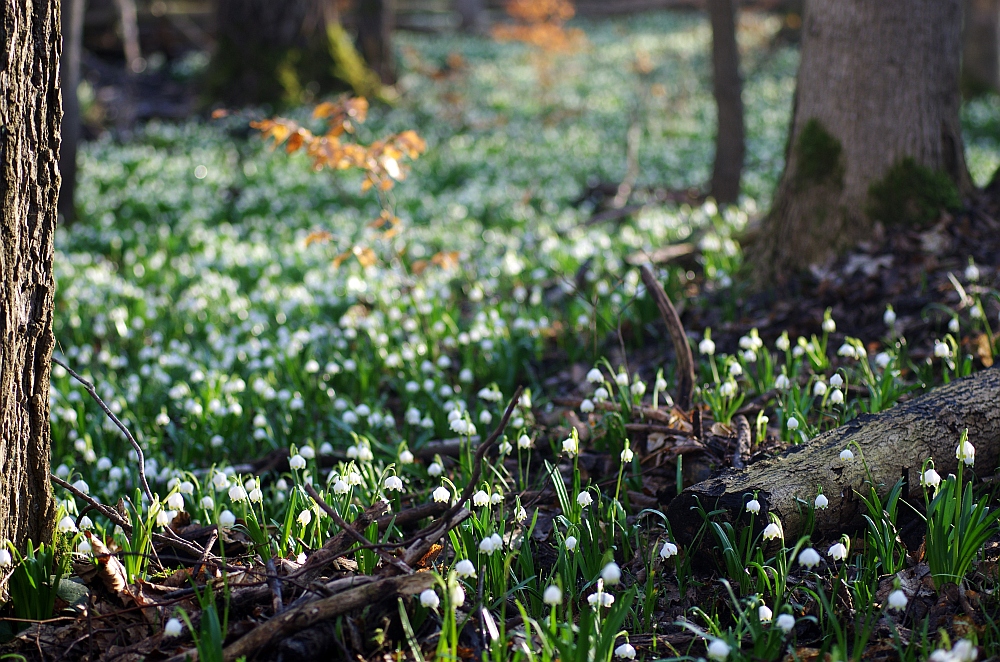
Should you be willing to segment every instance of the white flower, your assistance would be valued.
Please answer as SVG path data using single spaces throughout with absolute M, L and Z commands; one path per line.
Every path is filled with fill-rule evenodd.
M 821 397 L 827 393 L 828 386 L 822 381 L 817 381 L 814 385 L 813 391 L 813 395 L 817 397 Z
M 581 491 L 578 495 L 576 500 L 579 506 L 583 508 L 587 507 L 593 503 L 593 499 L 589 492 L 590 491 Z
M 0 549 L 0 567 L 7 568 L 11 566 L 13 561 L 11 553 L 6 549 Z
M 178 493 L 174 493 L 166 499 L 166 505 L 170 508 L 177 510 L 184 510 L 184 499 L 182 494 Z
M 851 461 L 855 458 L 853 452 L 849 449 L 845 448 L 840 454 L 839 456 L 842 461 L 847 462 Z
M 482 507 L 488 505 L 490 501 L 489 495 L 483 490 L 478 490 L 473 496 L 473 504 L 478 507 Z
M 636 651 L 633 646 L 626 642 L 619 646 L 615 650 L 615 655 L 620 658 L 625 659 L 634 659 L 636 655 Z
M 67 515 L 60 520 L 56 528 L 61 532 L 65 533 L 70 532 L 76 532 L 77 528 L 76 524 L 73 518 Z
M 896 314 L 891 306 L 887 306 L 887 307 L 883 315 L 883 321 L 886 326 L 892 327 L 895 323 L 897 318 Z
M 729 364 L 728 371 L 731 377 L 736 377 L 743 373 L 743 367 L 738 363 L 734 362 Z
M 82 554 L 87 555 L 91 554 L 93 552 L 91 543 L 88 540 L 84 539 L 79 542 L 77 547 L 77 551 Z
M 462 578 L 468 578 L 477 576 L 474 564 L 469 559 L 463 559 L 456 564 L 455 569 L 457 575 Z
M 669 541 L 665 541 L 662 546 L 659 553 L 661 558 L 665 560 L 670 558 L 678 553 L 678 549 L 677 545 Z
M 763 539 L 768 540 L 782 538 L 782 532 L 780 526 L 775 522 L 770 522 L 765 528 L 763 532 Z
M 621 455 L 621 461 L 624 463 L 631 463 L 634 457 L 634 454 L 630 447 L 623 448 Z
M 450 491 L 444 486 L 440 486 L 432 492 L 432 497 L 435 502 L 448 502 L 451 496 Z
M 962 461 L 969 466 L 973 466 L 975 459 L 975 447 L 968 440 L 964 440 L 956 449 L 956 459 Z
M 492 414 L 487 410 L 483 410 L 479 416 L 479 421 L 481 424 L 488 425 L 492 422 Z
M 747 512 L 751 513 L 755 515 L 760 512 L 761 506 L 758 500 L 754 499 L 748 501 L 745 507 Z
M 715 343 L 709 338 L 705 338 L 699 342 L 699 352 L 704 355 L 714 355 L 716 348 Z
M 949 323 L 948 328 L 951 333 L 958 333 L 960 329 L 960 323 L 958 317 L 953 317 Z
M 795 624 L 795 617 L 789 614 L 780 614 L 776 621 L 777 626 L 786 634 L 794 628 Z
M 423 591 L 420 595 L 420 601 L 422 606 L 431 608 L 432 609 L 437 609 L 440 603 L 440 600 L 437 594 L 434 590 L 429 588 Z
M 469 433 L 469 423 L 465 419 L 461 418 L 456 418 L 450 422 L 450 429 L 457 434 L 464 435 Z
M 603 376 L 601 372 L 598 368 L 593 368 L 587 373 L 586 378 L 587 382 L 592 383 L 603 383 Z
M 177 637 L 183 632 L 183 625 L 180 619 L 176 618 L 170 618 L 165 625 L 164 630 L 164 635 L 168 637 Z
M 398 476 L 392 475 L 391 476 L 387 476 L 384 482 L 384 486 L 386 490 L 403 491 L 404 488 L 402 480 Z
M 827 333 L 831 333 L 835 332 L 836 328 L 836 324 L 832 317 L 828 317 L 822 322 L 822 327 L 823 331 Z
M 156 515 L 156 524 L 161 527 L 167 527 L 173 520 L 176 516 L 176 511 L 160 509 Z
M 412 452 L 408 450 L 402 450 L 399 455 L 399 460 L 401 464 L 405 465 L 412 464 L 415 458 Z
M 183 494 L 192 495 L 194 492 L 194 486 L 192 482 L 188 481 L 182 481 L 179 486 L 179 491 Z
M 230 528 L 234 525 L 236 521 L 236 517 L 232 512 L 227 509 L 220 513 L 219 518 L 219 526 L 224 529 Z
M 245 490 L 243 486 L 237 484 L 230 488 L 228 494 L 230 499 L 234 502 L 238 502 L 248 499 L 248 494 L 246 490 Z
M 721 639 L 715 639 L 708 645 L 707 652 L 709 659 L 720 661 L 726 660 L 730 654 L 731 646 Z
M 581 413 L 590 413 L 594 411 L 595 407 L 594 402 L 589 399 L 585 399 L 581 402 L 580 409 Z
M 815 567 L 821 562 L 821 558 L 818 552 L 810 547 L 801 551 L 798 558 L 799 564 L 809 568 Z
M 836 405 L 842 404 L 844 401 L 844 397 L 843 392 L 839 389 L 835 389 L 830 393 L 829 400 L 830 403 Z
M 201 499 L 200 504 L 203 509 L 208 510 L 214 510 L 214 501 L 211 496 L 206 495 Z
M 291 469 L 296 470 L 300 470 L 306 468 L 306 461 L 304 457 L 300 454 L 296 454 L 291 457 L 289 461 L 289 465 Z
M 308 525 L 312 520 L 312 514 L 310 509 L 304 509 L 298 514 L 297 520 L 300 525 L 304 527 Z
M 794 431 L 799 427 L 799 423 L 798 419 L 794 416 L 790 416 L 787 422 L 787 427 L 790 431 Z
M 607 585 L 614 585 L 620 582 L 621 576 L 621 571 L 619 566 L 615 562 L 610 562 L 602 568 L 601 577 Z
M 602 402 L 608 399 L 610 395 L 607 389 L 602 386 L 597 388 L 594 392 L 594 400 L 598 402 Z
M 966 268 L 964 272 L 965 279 L 973 282 L 978 280 L 980 276 L 980 272 L 974 262 L 970 260 L 969 264 Z
M 518 447 L 522 449 L 527 449 L 531 447 L 532 443 L 531 439 L 526 435 L 521 435 L 518 440 Z
M 791 385 L 789 378 L 784 374 L 780 374 L 775 380 L 775 388 L 779 390 L 784 390 L 788 389 Z
M 930 468 L 924 472 L 921 479 L 922 486 L 936 488 L 941 484 L 941 475 L 932 468 Z
M 829 504 L 829 500 L 824 494 L 820 493 L 815 497 L 814 504 L 815 508 L 820 509 L 826 509 Z
M 857 350 L 854 346 L 849 343 L 844 342 L 838 350 L 838 355 L 843 357 L 854 358 L 858 358 L 858 354 Z
M 437 477 L 441 475 L 443 471 L 443 468 L 441 464 L 436 461 L 431 463 L 428 467 L 428 474 L 433 477 Z
M 495 490 L 490 496 L 490 503 L 493 505 L 498 505 L 503 502 L 504 498 L 502 492 L 501 493 L 498 488 L 496 492 Z
M 491 537 L 486 537 L 480 542 L 479 547 L 479 552 L 487 555 L 491 555 L 497 548 L 494 541 Z
M 75 481 L 72 485 L 75 489 L 85 494 L 89 494 L 89 486 L 84 480 L 80 479 L 80 480 Z
M 728 380 L 719 386 L 719 394 L 724 397 L 731 398 L 737 394 L 738 390 L 737 384 L 734 381 Z
M 93 528 L 93 522 L 88 516 L 84 515 L 85 516 L 81 517 L 78 525 L 81 531 L 85 531 L 89 530 Z
M 464 588 L 460 584 L 456 584 L 452 586 L 450 591 L 451 605 L 453 609 L 460 607 L 464 604 L 466 596 Z
M 787 351 L 790 347 L 790 341 L 786 331 L 776 340 L 775 345 L 776 349 L 780 351 Z
M 579 452 L 579 447 L 577 439 L 572 436 L 565 439 L 562 443 L 562 448 L 565 453 L 571 457 L 575 455 Z
M 563 595 L 561 589 L 555 585 L 549 585 L 543 593 L 543 601 L 547 604 L 552 606 L 561 604 Z
M 771 609 L 765 605 L 761 605 L 758 609 L 758 617 L 761 622 L 771 622 L 773 615 L 773 613 Z
M 897 589 L 891 592 L 888 597 L 888 608 L 901 611 L 905 608 L 908 601 L 907 597 L 902 590 Z
M 498 450 L 501 455 L 507 455 L 511 453 L 514 447 L 505 438 L 503 442 L 499 445 Z
M 568 551 L 573 551 L 576 549 L 578 542 L 576 537 L 572 536 L 568 536 L 564 542 L 565 546 Z
M 934 349 L 934 356 L 938 358 L 951 358 L 951 350 L 949 346 L 944 342 L 940 340 L 935 340 Z
M 212 481 L 214 486 L 216 490 L 221 490 L 226 488 L 229 484 L 229 480 L 225 473 L 217 471 L 213 476 Z
M 350 491 L 350 487 L 349 483 L 342 479 L 338 479 L 334 484 L 332 488 L 334 493 L 338 495 L 342 495 L 346 494 Z
M 601 590 L 597 590 L 599 591 L 588 596 L 588 602 L 591 606 L 600 607 L 609 607 L 613 604 L 615 600 L 614 596 Z
M 848 554 L 848 551 L 846 547 L 843 543 L 836 543 L 829 548 L 828 555 L 834 560 L 840 561 L 846 559 Z

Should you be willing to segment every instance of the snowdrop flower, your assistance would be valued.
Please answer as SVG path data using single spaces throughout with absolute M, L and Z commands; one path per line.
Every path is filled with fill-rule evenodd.
M 960 443 L 956 450 L 956 459 L 962 461 L 969 466 L 973 466 L 975 459 L 975 448 L 967 439 Z
M 71 485 L 76 489 L 84 494 L 89 494 L 89 488 L 88 484 L 84 480 L 80 479 L 76 481 Z
M 921 478 L 921 482 L 922 486 L 936 489 L 941 484 L 941 475 L 932 468 L 930 468 L 924 472 Z
M 754 515 L 759 514 L 761 507 L 759 500 L 753 499 L 748 501 L 745 507 L 747 512 L 754 514 Z
M 553 606 L 561 604 L 563 596 L 561 589 L 555 585 L 549 585 L 543 593 L 543 601 L 548 605 Z
M 634 457 L 634 454 L 630 447 L 626 446 L 623 450 L 620 456 L 623 463 L 631 463 Z
M 823 494 L 819 493 L 816 497 L 814 501 L 814 506 L 818 509 L 825 509 L 829 506 L 829 501 L 827 497 Z
M 821 562 L 821 558 L 818 552 L 814 549 L 810 547 L 803 550 L 799 555 L 798 560 L 799 564 L 809 568 L 815 567 Z
M 888 305 L 883 315 L 883 321 L 885 325 L 891 327 L 895 324 L 897 317 L 891 305 Z
M 902 590 L 896 589 L 889 594 L 888 599 L 888 608 L 900 611 L 905 609 L 908 601 L 907 597 Z
M 316 455 L 315 451 L 313 447 L 308 445 L 306 445 L 299 449 L 299 454 L 307 460 L 314 459 Z
M 734 362 L 729 364 L 728 371 L 731 377 L 736 377 L 743 373 L 743 367 L 738 363 Z
M 289 465 L 292 470 L 300 470 L 306 468 L 306 461 L 304 457 L 300 454 L 296 454 L 291 457 L 289 461 Z
M 507 455 L 511 453 L 514 447 L 505 438 L 504 441 L 498 446 L 498 450 L 501 455 Z
M 594 402 L 589 399 L 584 399 L 580 406 L 580 411 L 583 413 L 590 413 L 594 411 L 595 407 Z
M 609 607 L 614 603 L 615 599 L 613 595 L 605 592 L 599 588 L 598 592 L 592 594 L 588 596 L 588 603 L 594 607 Z
M 176 512 L 171 510 L 165 510 L 161 508 L 157 513 L 156 518 L 156 524 L 161 527 L 167 527 L 173 520 L 176 516 Z
M 735 396 L 738 390 L 737 384 L 733 381 L 728 380 L 719 386 L 719 394 L 724 397 L 731 398 Z
M 562 442 L 562 448 L 565 453 L 571 457 L 576 455 L 579 451 L 579 447 L 578 442 L 575 436 L 570 436 Z
M 960 325 L 958 317 L 953 317 L 949 323 L 948 328 L 951 333 L 958 333 L 960 330 Z M 937 347 L 935 347 L 935 354 L 937 354 Z
M 437 609 L 440 603 L 439 597 L 433 589 L 425 589 L 420 595 L 420 601 L 422 606 L 431 608 L 432 609 Z
M 716 344 L 709 338 L 707 337 L 700 341 L 699 346 L 699 351 L 702 355 L 706 355 L 711 356 L 715 354 L 716 348 Z
M 183 510 L 184 506 L 184 499 L 182 494 L 178 493 L 174 493 L 166 499 L 166 505 L 171 508 L 177 510 Z
M 451 605 L 453 609 L 463 606 L 465 601 L 466 596 L 464 588 L 459 584 L 456 583 L 450 590 Z
M 485 425 L 489 425 L 492 421 L 492 414 L 487 410 L 483 410 L 479 416 L 479 422 Z
M 781 538 L 783 537 L 780 526 L 775 522 L 771 522 L 764 528 L 763 535 L 764 540 L 769 540 Z
M 771 609 L 765 605 L 761 605 L 758 609 L 758 617 L 761 622 L 771 622 L 773 615 L 773 613 Z
M 711 642 L 707 648 L 707 654 L 709 659 L 713 660 L 722 661 L 727 659 L 731 651 L 731 646 L 721 639 L 716 639 Z
M 183 626 L 181 620 L 177 618 L 170 618 L 165 625 L 164 630 L 164 635 L 168 637 L 177 637 L 183 632 Z
M 615 376 L 615 383 L 619 386 L 628 386 L 630 381 L 629 376 L 625 371 L 619 371 Z
M 206 510 L 213 510 L 215 505 L 213 500 L 211 496 L 204 496 L 200 502 L 201 507 Z
M 346 481 L 342 479 L 338 479 L 334 484 L 332 488 L 334 493 L 338 495 L 342 495 L 347 494 L 350 490 L 350 485 Z
M 593 499 L 588 491 L 583 491 L 578 494 L 577 498 L 577 502 L 580 507 L 585 508 L 589 506 L 593 503 Z
M 77 550 L 80 554 L 89 555 L 93 552 L 91 543 L 88 540 L 84 539 L 78 543 Z
M 93 528 L 93 522 L 88 516 L 84 515 L 85 516 L 81 517 L 78 525 L 81 531 L 85 531 L 89 530 Z
M 788 389 L 791 385 L 789 378 L 784 374 L 780 374 L 775 380 L 775 388 L 779 390 L 784 390 Z
M 946 359 L 951 357 L 951 350 L 949 346 L 944 342 L 940 340 L 935 340 L 934 349 L 934 356 L 937 358 L 944 358 Z
M 847 558 L 848 552 L 846 546 L 842 543 L 836 543 L 829 548 L 828 555 L 834 560 L 841 561 Z
M 618 658 L 627 659 L 634 659 L 636 655 L 636 651 L 633 646 L 626 642 L 615 649 L 615 654 Z
M 311 523 L 312 519 L 312 514 L 310 509 L 304 509 L 298 514 L 297 520 L 300 525 L 304 527 Z
M 844 342 L 838 350 L 838 355 L 843 357 L 852 358 L 858 358 L 857 351 L 855 347 L 849 343 Z
M 415 458 L 412 452 L 408 450 L 402 450 L 399 455 L 399 460 L 401 464 L 405 465 L 412 464 Z
M 77 532 L 77 527 L 75 522 L 72 517 L 67 515 L 60 520 L 56 528 L 61 532 L 65 533 L 72 532 Z
M 403 491 L 404 488 L 402 480 L 398 476 L 392 475 L 391 476 L 387 476 L 384 482 L 384 486 L 386 490 Z
M 594 400 L 597 402 L 602 402 L 608 399 L 610 395 L 607 389 L 602 386 L 597 388 L 594 392 Z
M 802 357 L 805 353 L 805 348 L 801 345 L 797 344 L 792 350 L 792 355 L 794 358 L 798 358 Z
M 230 487 L 228 494 L 230 499 L 234 502 L 240 502 L 248 498 L 248 494 L 244 487 L 238 484 Z
M 518 447 L 522 449 L 527 449 L 531 447 L 532 443 L 531 439 L 526 435 L 521 435 L 518 440 Z
M 440 486 L 432 492 L 432 497 L 435 502 L 448 502 L 451 496 L 450 491 L 444 486 Z
M 234 525 L 236 521 L 236 517 L 232 512 L 227 509 L 220 513 L 219 518 L 219 526 L 224 529 L 230 528 Z
M 776 621 L 777 626 L 786 634 L 794 628 L 795 624 L 795 617 L 789 614 L 780 614 Z
M 844 401 L 844 397 L 843 392 L 839 389 L 835 388 L 830 394 L 829 398 L 829 402 L 834 405 L 841 405 Z
M 798 419 L 794 416 L 790 416 L 787 422 L 787 427 L 789 431 L 794 431 L 799 427 L 799 423 Z
M 228 486 L 229 482 L 228 477 L 223 473 L 217 471 L 213 476 L 212 483 L 216 490 L 220 490 L 224 489 Z
M 188 481 L 184 481 L 180 483 L 178 488 L 181 494 L 193 495 L 194 491 L 194 486 L 192 482 Z
M 974 282 L 979 280 L 980 274 L 979 270 L 975 263 L 970 259 L 969 263 L 964 272 L 965 279 L 970 282 Z
M 450 422 L 450 429 L 454 432 L 458 434 L 463 435 L 467 434 L 469 430 L 469 425 L 467 421 L 462 418 L 456 418 Z
M 476 572 L 474 564 L 469 559 L 463 559 L 456 564 L 455 569 L 457 576 L 464 578 L 476 577 Z
M 473 504 L 478 507 L 482 507 L 488 505 L 490 500 L 489 495 L 484 491 L 479 489 L 473 496 Z
M 493 492 L 490 496 L 490 503 L 493 505 L 498 505 L 503 502 L 504 498 L 502 493 L 498 490 Z
M 832 333 L 836 331 L 836 324 L 832 317 L 826 317 L 822 324 L 822 330 L 827 333 Z
M 576 549 L 578 542 L 576 537 L 572 536 L 568 536 L 564 542 L 565 548 L 569 551 L 573 551 Z
M 670 558 L 678 553 L 678 549 L 677 545 L 669 541 L 665 541 L 662 546 L 659 553 L 661 558 L 665 560 Z
M 621 571 L 619 566 L 615 562 L 610 562 L 602 568 L 601 577 L 607 585 L 614 585 L 620 582 L 621 576 Z
M 822 381 L 818 381 L 814 384 L 813 391 L 813 395 L 817 397 L 821 397 L 827 393 L 828 388 L 826 384 Z
M 849 448 L 845 448 L 840 454 L 839 456 L 842 461 L 847 462 L 854 460 L 854 454 Z
M 598 384 L 603 382 L 603 376 L 601 372 L 598 368 L 593 368 L 587 373 L 586 378 L 587 382 L 592 383 Z
M 431 463 L 428 467 L 428 474 L 433 477 L 437 477 L 441 475 L 443 471 L 443 468 L 441 464 L 436 461 Z

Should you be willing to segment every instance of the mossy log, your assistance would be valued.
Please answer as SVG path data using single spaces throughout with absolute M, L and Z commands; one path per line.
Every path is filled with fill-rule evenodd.
M 769 522 L 768 513 L 775 513 L 781 520 L 786 540 L 793 541 L 804 531 L 809 508 L 820 488 L 829 501 L 828 508 L 815 511 L 816 531 L 835 536 L 859 526 L 864 507 L 856 493 L 866 481 L 866 466 L 882 496 L 902 477 L 905 482 L 903 497 L 922 505 L 921 469 L 926 459 L 932 459 L 941 476 L 957 471 L 956 450 L 962 430 L 969 428 L 969 439 L 976 449 L 974 472 L 992 475 L 1000 459 L 1000 368 L 994 367 L 954 382 L 879 414 L 863 415 L 800 446 L 793 447 L 780 456 L 755 463 L 742 470 L 730 470 L 686 489 L 668 504 L 667 514 L 675 535 L 681 543 L 690 543 L 704 522 L 696 509 L 698 502 L 708 511 L 722 509 L 722 519 L 746 522 L 745 503 L 755 496 L 762 506 L 756 522 L 762 528 Z M 855 457 L 845 462 L 839 454 L 850 445 Z

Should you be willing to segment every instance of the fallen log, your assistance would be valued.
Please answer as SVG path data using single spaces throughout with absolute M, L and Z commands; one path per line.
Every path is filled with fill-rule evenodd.
M 969 428 L 969 441 L 976 447 L 975 468 L 980 474 L 993 473 L 1000 459 L 1000 368 L 994 367 L 954 382 L 879 414 L 863 415 L 800 446 L 793 447 L 780 456 L 755 463 L 742 470 L 731 469 L 688 488 L 670 502 L 666 512 L 677 540 L 689 545 L 704 522 L 696 509 L 698 502 L 707 511 L 722 509 L 721 518 L 732 522 L 751 516 L 744 512 L 746 503 L 755 496 L 762 507 L 756 518 L 759 527 L 767 526 L 769 512 L 780 517 L 786 541 L 790 544 L 803 532 L 809 509 L 820 487 L 829 501 L 828 508 L 815 511 L 816 531 L 836 536 L 860 525 L 864 506 L 856 494 L 866 481 L 865 462 L 881 495 L 885 495 L 901 476 L 907 482 L 903 497 L 914 503 L 923 503 L 920 473 L 924 460 L 931 458 L 941 476 L 957 471 L 956 450 L 962 429 Z M 855 456 L 853 460 L 843 461 L 839 455 L 850 444 Z M 856 442 L 863 452 L 864 463 L 852 443 Z

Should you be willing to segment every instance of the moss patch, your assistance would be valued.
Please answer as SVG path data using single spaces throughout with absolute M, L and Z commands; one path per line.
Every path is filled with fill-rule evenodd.
M 842 183 L 843 168 L 841 161 L 842 148 L 840 142 L 825 129 L 817 118 L 811 118 L 806 123 L 799 134 L 795 147 L 798 157 L 796 181 L 799 186 L 822 184 L 828 182 L 838 185 Z
M 880 181 L 873 183 L 869 189 L 869 199 L 866 211 L 871 218 L 887 224 L 923 225 L 937 218 L 942 209 L 958 209 L 961 202 L 956 186 L 944 172 L 935 170 L 919 164 L 911 157 L 905 157 L 894 165 Z

